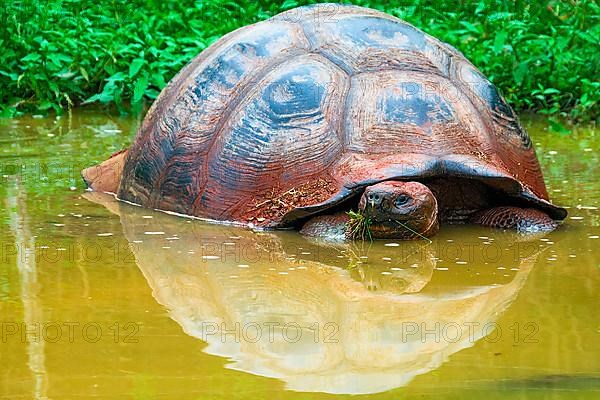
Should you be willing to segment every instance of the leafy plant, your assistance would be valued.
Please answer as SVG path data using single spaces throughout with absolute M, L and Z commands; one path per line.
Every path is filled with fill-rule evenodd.
M 116 0 L 100 2 L 86 0 L 6 1 L 0 8 L 0 115 L 9 117 L 21 112 L 47 113 L 52 110 L 58 113 L 70 107 L 89 103 L 112 104 L 122 113 L 140 111 L 145 103 L 154 100 L 166 84 L 186 63 L 221 36 L 239 27 L 263 20 L 282 11 L 314 1 L 274 0 L 204 0 L 200 1 Z M 441 1 L 418 0 L 403 2 L 356 0 L 355 4 L 382 10 L 405 20 L 457 48 L 500 88 L 509 103 L 519 111 L 531 110 L 556 117 L 569 117 L 580 121 L 597 120 L 600 97 L 600 7 L 595 0 L 508 1 L 504 0 Z
M 372 222 L 370 218 L 361 213 L 351 210 L 347 212 L 348 217 L 349 215 L 348 230 L 351 238 L 355 239 L 366 240 L 367 238 L 372 242 L 372 237 L 370 229 L 370 226 Z

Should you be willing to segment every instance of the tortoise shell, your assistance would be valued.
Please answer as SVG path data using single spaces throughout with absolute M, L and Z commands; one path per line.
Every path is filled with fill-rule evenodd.
M 149 110 L 126 157 L 117 196 L 123 200 L 158 209 L 224 221 L 252 222 L 260 226 L 281 227 L 332 207 L 362 191 L 364 187 L 380 181 L 456 177 L 477 179 L 515 199 L 543 210 L 557 220 L 565 217 L 565 210 L 550 204 L 540 167 L 530 139 L 497 89 L 458 51 L 397 18 L 367 8 L 328 4 L 297 8 L 226 35 L 191 61 L 166 87 Z

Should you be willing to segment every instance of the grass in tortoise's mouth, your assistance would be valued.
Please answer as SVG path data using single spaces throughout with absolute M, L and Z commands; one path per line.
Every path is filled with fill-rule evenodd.
M 349 217 L 349 230 L 351 239 L 369 240 L 373 241 L 371 226 L 374 221 L 369 217 L 360 212 L 356 212 L 351 210 L 346 213 Z M 404 223 L 394 219 L 393 221 L 408 231 L 432 244 L 430 239 L 424 236 L 411 228 Z
M 351 210 L 346 213 L 349 217 L 349 229 L 350 237 L 354 239 L 366 240 L 367 238 L 372 242 L 372 237 L 370 227 L 372 223 L 371 218 L 361 213 Z

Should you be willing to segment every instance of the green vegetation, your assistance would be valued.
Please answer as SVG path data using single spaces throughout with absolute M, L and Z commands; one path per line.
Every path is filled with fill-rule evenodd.
M 361 213 L 351 210 L 347 212 L 348 217 L 350 218 L 348 224 L 349 236 L 355 239 L 366 240 L 367 238 L 372 241 L 372 237 L 370 227 L 371 223 L 371 219 L 367 217 Z
M 221 36 L 235 28 L 261 20 L 280 12 L 310 2 L 289 0 L 282 1 L 216 0 L 195 1 L 137 0 L 88 1 L 80 0 L 13 1 L 4 2 L 0 12 L 0 115 L 11 116 L 21 111 L 43 113 L 53 109 L 57 112 L 74 105 L 93 103 L 114 104 L 120 112 L 139 111 L 145 102 L 152 100 L 183 65 Z M 358 0 L 353 3 L 378 9 L 399 17 L 456 47 L 499 87 L 509 102 L 520 111 L 528 110 L 585 121 L 597 119 L 600 99 L 600 7 L 595 0 L 517 0 L 429 1 L 419 0 L 395 2 Z

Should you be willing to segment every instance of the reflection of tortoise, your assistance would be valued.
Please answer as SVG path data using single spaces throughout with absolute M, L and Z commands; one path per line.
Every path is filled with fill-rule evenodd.
M 374 237 L 411 237 L 416 233 L 431 235 L 437 231 L 438 222 L 473 222 L 525 231 L 552 230 L 566 215 L 565 210 L 550 204 L 538 161 L 529 139 L 515 115 L 492 84 L 456 50 L 397 19 L 376 11 L 352 6 L 322 5 L 291 10 L 266 21 L 231 32 L 198 56 L 171 81 L 149 111 L 130 149 L 116 154 L 99 166 L 82 171 L 85 179 L 92 189 L 115 192 L 120 199 L 150 207 L 184 214 L 272 227 L 297 226 L 316 214 L 322 215 L 305 224 L 303 231 L 310 235 L 347 236 L 347 215 L 337 212 L 357 206 L 370 217 Z
M 358 393 L 381 392 L 405 385 L 415 377 L 439 368 L 452 355 L 475 344 L 487 334 L 495 335 L 489 328 L 493 328 L 516 297 L 534 266 L 540 249 L 536 240 L 526 247 L 521 244 L 498 253 L 493 265 L 485 266 L 486 251 L 474 251 L 468 266 L 456 266 L 447 271 L 432 272 L 431 256 L 449 261 L 453 250 L 447 249 L 444 237 L 434 238 L 434 246 L 412 241 L 391 248 L 380 241 L 369 245 L 362 243 L 335 244 L 307 239 L 291 232 L 259 233 L 215 224 L 191 223 L 159 213 L 151 213 L 154 218 L 143 218 L 147 210 L 119 203 L 98 193 L 85 193 L 87 199 L 99 202 L 120 216 L 123 232 L 135 261 L 152 290 L 152 296 L 168 310 L 168 314 L 189 335 L 205 341 L 204 352 L 226 358 L 229 368 L 282 380 L 288 389 L 305 392 Z M 345 265 L 347 259 L 335 257 L 336 249 L 356 250 L 357 256 L 368 255 L 363 274 L 358 268 L 346 272 L 333 265 Z M 509 242 L 492 233 L 488 235 L 504 248 Z M 504 265 L 509 278 L 498 273 L 497 265 Z M 165 232 L 165 235 L 147 235 L 146 232 Z M 396 271 L 389 267 L 401 267 L 405 271 Z M 382 256 L 394 258 L 389 264 Z M 379 290 L 372 291 L 371 281 Z M 385 270 L 394 273 L 382 275 Z

